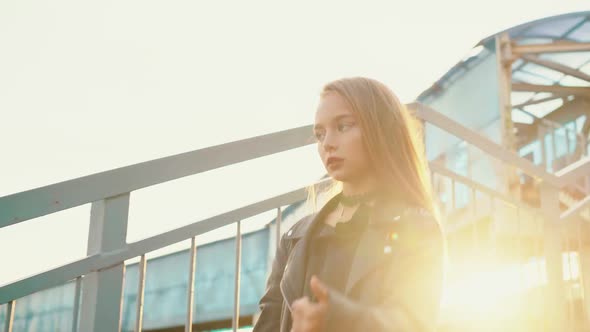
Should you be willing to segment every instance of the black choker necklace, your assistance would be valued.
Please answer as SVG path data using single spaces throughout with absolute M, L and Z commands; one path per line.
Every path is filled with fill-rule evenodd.
M 341 193 L 340 198 L 340 202 L 342 205 L 350 207 L 351 206 L 355 206 L 369 201 L 374 198 L 374 193 L 372 192 L 368 192 L 360 194 L 347 196 L 343 193 Z

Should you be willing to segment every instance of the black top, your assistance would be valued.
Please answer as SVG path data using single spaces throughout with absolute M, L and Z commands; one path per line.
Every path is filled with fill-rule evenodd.
M 367 225 L 368 221 L 370 207 L 362 204 L 355 212 L 350 220 L 346 222 L 339 222 L 333 227 L 327 224 L 322 220 L 317 223 L 317 227 L 312 230 L 311 239 L 308 250 L 308 255 L 306 267 L 306 271 L 305 286 L 306 294 L 312 301 L 316 300 L 311 291 L 309 284 L 312 275 L 316 275 L 323 283 L 332 289 L 344 293 L 352 261 L 360 236 Z M 339 205 L 335 204 L 329 210 L 336 208 Z

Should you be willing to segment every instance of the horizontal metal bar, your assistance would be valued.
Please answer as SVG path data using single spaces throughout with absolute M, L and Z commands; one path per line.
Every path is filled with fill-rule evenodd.
M 512 83 L 512 91 L 537 92 L 546 92 L 564 94 L 577 95 L 581 95 L 586 97 L 590 97 L 590 88 L 586 87 L 572 86 L 548 85 L 542 85 L 523 83 Z
M 560 219 L 565 221 L 566 220 L 573 216 L 577 215 L 578 213 L 582 212 L 583 209 L 590 207 L 590 196 L 586 196 L 585 198 L 579 201 L 572 205 L 569 209 L 560 214 Z
M 530 100 L 526 102 L 512 106 L 512 108 L 520 109 L 521 111 L 525 112 L 532 117 L 542 119 L 535 115 L 521 108 L 523 108 L 523 107 L 542 103 L 558 99 L 561 99 L 568 96 L 568 94 L 553 94 L 552 96 L 535 100 Z
M 306 137 L 311 129 L 310 125 L 286 131 L 276 133 L 174 156 L 77 179 L 0 198 L 0 227 L 96 200 L 214 168 L 305 145 Z M 256 203 L 149 238 L 128 245 L 124 249 L 100 255 L 93 255 L 54 269 L 0 287 L 0 304 L 49 288 L 60 285 L 87 273 L 118 264 L 123 261 L 232 223 L 281 206 L 305 199 L 306 195 L 305 189 L 300 189 Z M 459 137 L 482 150 L 511 165 L 519 167 L 529 174 L 535 175 L 553 185 L 561 187 L 576 179 L 583 172 L 589 173 L 590 163 L 588 159 L 574 167 L 571 174 L 563 174 L 558 178 L 514 153 L 508 151 L 476 132 L 456 123 L 443 115 L 422 104 L 410 104 L 415 107 L 417 116 Z M 60 195 L 54 197 L 68 198 L 63 202 L 54 206 L 47 203 L 52 201 L 53 194 Z M 78 198 L 81 187 L 89 193 Z M 250 148 L 254 148 L 257 152 L 242 153 Z M 145 172 L 154 172 L 157 176 L 148 176 Z M 26 212 L 34 206 L 39 206 L 31 212 Z M 257 144 L 262 144 L 263 148 L 255 148 Z M 212 160 L 204 162 L 203 158 Z M 275 142 L 283 141 L 282 145 Z M 477 189 L 486 192 L 484 188 Z M 186 164 L 195 164 L 190 167 Z
M 505 163 L 511 166 L 519 168 L 527 174 L 538 177 L 545 182 L 558 188 L 562 188 L 566 186 L 574 183 L 581 177 L 590 173 L 590 158 L 581 159 L 565 167 L 554 174 L 548 173 L 544 168 L 537 165 L 513 152 L 507 150 L 475 131 L 461 125 L 426 105 L 419 103 L 412 103 L 407 106 L 415 111 L 415 115 L 421 119 L 430 123 L 446 131 L 451 134 L 461 138 L 468 143 L 487 153 L 496 159 Z
M 555 43 L 543 44 L 514 45 L 511 48 L 513 53 L 517 54 L 534 53 L 548 53 L 571 52 L 579 52 L 590 51 L 590 43 L 566 42 L 553 42 Z
M 414 111 L 415 116 L 442 129 L 455 136 L 460 138 L 470 144 L 489 154 L 496 159 L 504 162 L 511 166 L 517 167 L 521 169 L 526 173 L 542 179 L 548 183 L 557 186 L 563 185 L 556 176 L 547 172 L 544 168 L 538 166 L 514 152 L 507 150 L 483 135 L 456 122 L 439 112 L 426 105 L 419 103 L 412 103 L 407 106 Z
M 590 158 L 587 157 L 574 162 L 554 173 L 558 178 L 560 182 L 559 189 L 567 185 L 576 183 L 579 179 L 583 177 L 590 176 Z
M 60 285 L 68 281 L 93 271 L 97 271 L 120 263 L 124 261 L 144 254 L 191 238 L 196 236 L 233 223 L 237 220 L 242 220 L 274 209 L 278 206 L 288 205 L 303 200 L 308 196 L 305 187 L 255 203 L 212 217 L 195 222 L 189 225 L 129 244 L 123 249 L 97 255 L 90 256 L 57 268 L 0 287 L 0 304 L 49 288 Z M 318 183 L 323 184 L 331 180 L 325 180 Z
M 6 196 L 0 198 L 0 228 L 59 211 L 173 180 L 229 165 L 304 146 L 311 144 L 311 125 L 301 127 L 206 148 L 120 168 L 22 192 Z M 516 154 L 505 149 L 480 134 L 457 123 L 447 117 L 423 104 L 411 103 L 408 108 L 415 108 L 418 117 L 464 140 L 510 165 L 519 167 L 529 174 L 543 179 L 547 182 L 559 186 L 564 185 L 552 175 Z
M 449 177 L 453 181 L 461 183 L 471 188 L 486 194 L 492 197 L 514 206 L 533 211 L 539 211 L 539 209 L 522 203 L 511 197 L 507 195 L 485 186 L 470 179 L 462 175 L 456 173 L 446 168 L 434 163 L 430 163 L 430 169 L 443 176 Z
M 523 55 L 522 57 L 525 61 L 533 63 L 562 73 L 568 75 L 590 82 L 590 75 L 584 73 L 579 70 L 561 64 L 550 60 L 542 59 L 537 56 L 533 55 Z
M 11 300 L 20 298 L 37 292 L 43 290 L 62 285 L 67 282 L 85 274 L 92 270 L 100 260 L 100 256 L 96 254 L 81 259 L 44 272 L 9 283 L 0 287 L 0 304 L 4 304 L 10 302 Z
M 6 196 L 0 198 L 0 228 L 19 223 L 34 218 L 118 195 L 154 185 L 249 160 L 305 146 L 312 143 L 312 125 L 282 131 L 210 147 L 120 168 L 30 190 Z

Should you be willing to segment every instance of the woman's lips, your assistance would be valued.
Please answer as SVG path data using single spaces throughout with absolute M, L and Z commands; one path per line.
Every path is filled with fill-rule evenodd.
M 327 167 L 339 167 L 343 160 L 344 159 L 340 158 L 331 157 L 330 159 L 329 157 L 326 163 Z

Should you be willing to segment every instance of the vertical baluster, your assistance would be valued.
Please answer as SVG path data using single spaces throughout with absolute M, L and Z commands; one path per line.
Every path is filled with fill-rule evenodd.
M 568 165 L 572 161 L 570 153 L 570 146 L 571 142 L 570 135 L 570 129 L 564 126 L 564 130 L 566 141 L 566 152 L 565 154 L 567 162 Z
M 452 210 L 453 212 L 456 208 L 456 201 L 455 197 L 456 191 L 456 185 L 455 180 L 451 178 L 451 204 Z
M 545 299 L 549 296 L 551 286 L 547 267 L 548 263 L 547 249 L 545 247 L 545 231 L 546 223 L 544 215 L 541 211 L 537 211 L 536 215 L 538 220 L 539 220 L 538 227 L 539 236 L 538 241 L 538 248 L 539 262 L 538 266 L 539 280 L 540 294 L 539 303 L 541 307 L 541 317 L 547 317 L 549 314 L 547 310 L 550 308 L 545 304 Z
M 147 264 L 145 254 L 143 254 L 140 261 L 139 268 L 139 275 L 137 296 L 136 309 L 136 317 L 135 332 L 142 332 L 143 314 L 144 297 L 145 283 L 146 268 Z
M 80 306 L 81 284 L 82 280 L 81 282 L 82 277 L 77 277 L 75 283 L 75 287 L 74 302 L 73 311 L 72 328 L 72 332 L 74 332 L 78 331 L 79 310 Z
M 573 256 L 573 250 L 572 242 L 570 238 L 570 232 L 565 225 L 566 231 L 566 237 L 565 242 L 567 257 L 567 264 L 569 275 L 570 275 L 569 290 L 570 300 L 569 298 L 570 306 L 570 323 L 573 329 L 575 321 L 576 314 L 575 310 L 576 310 L 574 299 L 574 287 L 575 281 L 579 281 L 579 279 L 575 280 L 574 278 L 573 259 L 572 254 Z
M 8 301 L 7 309 L 7 313 L 5 323 L 5 332 L 11 332 L 13 331 L 14 317 L 16 302 L 17 301 L 13 300 L 9 302 Z
M 192 236 L 191 243 L 190 255 L 189 275 L 187 289 L 187 318 L 185 324 L 185 332 L 192 332 L 193 317 L 194 295 L 194 288 L 196 265 L 196 254 L 197 250 L 196 245 L 196 238 Z
M 561 228 L 562 240 L 562 244 L 564 247 L 563 253 L 564 251 L 566 255 L 566 266 L 569 277 L 565 284 L 566 289 L 567 309 L 567 331 L 571 331 L 573 327 L 574 320 L 573 313 L 573 292 L 572 294 L 573 279 L 570 256 L 569 237 L 569 233 L 566 226 Z
M 536 266 L 537 282 L 538 292 L 536 300 L 537 305 L 540 305 L 540 317 L 544 317 L 547 315 L 545 313 L 546 307 L 543 303 L 545 296 L 545 291 L 549 284 L 545 284 L 546 280 L 545 275 L 546 270 L 545 269 L 543 263 L 545 255 L 544 254 L 543 242 L 544 232 L 544 221 L 539 211 L 535 211 L 534 218 L 536 225 L 537 225 L 536 229 L 537 231 L 535 245 L 535 255 L 537 258 Z
M 476 196 L 477 196 L 475 188 L 471 188 L 472 208 L 473 219 L 472 226 L 472 235 L 473 247 L 478 250 L 477 251 L 478 256 L 480 253 L 480 245 L 478 239 L 479 239 L 478 234 L 477 221 L 477 205 Z
M 240 289 L 240 282 L 241 260 L 241 221 L 237 221 L 236 249 L 235 276 L 234 301 L 234 310 L 232 320 L 233 331 L 236 332 L 239 326 L 239 317 L 240 295 L 239 297 Z
M 278 250 L 280 244 L 281 234 L 282 213 L 281 207 L 279 207 L 277 208 L 276 227 L 276 249 Z
M 495 201 L 494 197 L 490 194 L 489 196 L 490 202 L 490 215 L 491 221 L 489 233 L 489 237 L 492 239 L 488 238 L 488 241 L 492 242 L 491 243 L 491 254 L 493 255 L 493 259 L 496 260 L 497 258 L 498 249 L 497 246 L 498 246 L 497 239 L 497 230 L 496 217 L 495 213 L 498 213 L 495 209 Z
M 578 134 L 577 121 L 575 120 L 571 123 L 573 123 L 573 129 L 574 145 L 572 154 L 575 154 L 578 148 L 579 144 L 579 138 Z M 582 158 L 578 158 L 578 160 L 580 159 Z
M 582 310 L 582 316 L 583 326 L 587 327 L 588 321 L 588 316 L 587 312 L 588 308 L 586 303 L 586 299 L 587 295 L 586 293 L 585 278 L 589 276 L 584 274 L 584 268 L 582 260 L 584 258 L 583 254 L 582 231 L 582 223 L 579 219 L 577 222 L 577 229 L 578 265 L 579 281 L 581 298 Z
M 524 247 L 524 238 L 521 215 L 521 208 L 517 204 L 516 209 L 516 216 L 517 232 L 516 236 L 517 240 L 516 242 L 517 263 L 519 267 L 520 287 L 521 291 L 525 291 L 526 283 L 526 277 L 525 273 L 526 263 L 526 257 Z
M 571 291 L 570 289 L 571 298 L 570 300 L 572 304 L 572 323 L 575 323 L 576 309 L 574 299 L 574 290 L 573 285 L 576 284 L 581 288 L 580 268 L 580 264 L 574 260 L 575 247 L 575 243 L 569 235 L 574 233 L 572 231 L 568 231 L 567 243 L 568 251 L 568 259 L 570 272 L 570 276 L 572 276 Z M 574 280 L 574 264 L 577 264 L 578 268 L 577 275 Z M 579 253 L 575 256 L 579 257 Z
M 548 166 L 547 163 L 547 154 L 545 142 L 546 131 L 544 125 L 540 124 L 538 127 L 538 138 L 541 149 L 541 164 L 544 165 L 544 169 L 546 170 Z
M 551 171 L 551 172 L 555 172 L 555 170 L 553 167 L 554 164 L 557 159 L 557 147 L 556 136 L 556 132 L 555 128 L 552 128 L 551 133 L 552 154 L 552 161 L 550 165 Z

